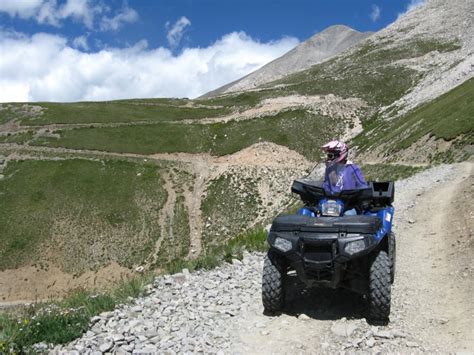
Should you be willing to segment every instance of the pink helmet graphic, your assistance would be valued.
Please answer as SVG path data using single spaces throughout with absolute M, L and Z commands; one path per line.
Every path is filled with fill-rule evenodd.
M 326 163 L 335 164 L 347 160 L 349 148 L 345 143 L 337 140 L 333 140 L 320 147 L 325 151 L 327 155 Z

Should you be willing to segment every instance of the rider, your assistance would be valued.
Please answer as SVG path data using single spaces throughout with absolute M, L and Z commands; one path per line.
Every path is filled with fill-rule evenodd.
M 332 193 L 337 193 L 344 190 L 363 188 L 368 186 L 359 166 L 347 160 L 349 149 L 345 143 L 337 140 L 329 142 L 321 147 L 327 155 L 325 177 L 323 186 L 326 191 Z

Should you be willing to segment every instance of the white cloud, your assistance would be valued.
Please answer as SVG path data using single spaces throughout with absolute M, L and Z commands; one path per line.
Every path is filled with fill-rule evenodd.
M 0 3 L 0 12 L 4 12 L 8 13 L 12 18 L 17 16 L 24 19 L 32 17 L 36 15 L 39 9 L 43 4 L 44 0 L 23 0 L 25 1 L 19 0 L 2 0 Z
M 408 4 L 406 9 L 405 12 L 397 14 L 399 19 L 400 17 L 423 5 L 426 3 L 426 0 L 410 0 L 410 3 Z
M 96 5 L 92 4 L 91 0 L 68 0 L 63 4 L 59 6 L 56 0 L 2 0 L 0 3 L 0 11 L 8 13 L 12 18 L 17 16 L 23 19 L 33 19 L 42 24 L 47 24 L 55 26 L 60 26 L 62 21 L 67 18 L 71 18 L 78 22 L 82 22 L 87 28 L 92 28 L 95 16 L 103 12 L 106 8 L 101 5 Z
M 115 16 L 111 18 L 105 16 L 102 18 L 101 27 L 102 30 L 118 30 L 123 24 L 128 23 L 132 23 L 137 21 L 139 17 L 137 12 L 127 6 L 124 6 L 121 12 Z
M 89 29 L 94 28 L 94 23 L 99 16 L 101 30 L 116 30 L 125 23 L 130 23 L 135 21 L 139 18 L 137 12 L 126 5 L 114 16 L 110 17 L 103 15 L 110 9 L 98 0 L 68 0 L 59 6 L 57 0 L 0 0 L 0 12 L 5 12 L 12 17 L 18 17 L 24 19 L 32 19 L 41 24 L 46 24 L 59 27 L 65 19 L 70 19 L 82 23 Z
M 87 37 L 86 35 L 82 35 L 75 38 L 74 39 L 72 42 L 73 47 L 78 49 L 81 50 L 81 49 L 88 52 L 89 48 Z
M 375 22 L 379 19 L 381 14 L 381 10 L 380 7 L 374 4 L 373 6 L 372 4 L 372 10 L 370 14 L 370 17 L 373 22 Z
M 90 0 L 68 0 L 67 3 L 58 9 L 58 13 L 57 15 L 61 20 L 70 17 L 80 22 L 84 23 L 87 28 L 93 28 L 93 25 L 95 16 L 103 12 L 106 9 L 101 5 L 93 5 Z
M 82 39 L 78 39 L 76 48 L 72 48 L 65 37 L 41 33 L 31 36 L 9 32 L 0 32 L 0 102 L 15 101 L 61 101 L 100 100 L 147 97 L 195 97 L 241 77 L 282 55 L 298 44 L 298 39 L 286 37 L 276 41 L 265 43 L 258 42 L 242 32 L 234 32 L 226 35 L 206 48 L 186 48 L 177 57 L 167 48 L 148 48 L 146 41 L 141 41 L 127 49 L 108 48 L 94 53 L 86 53 L 79 50 Z
M 168 21 L 165 28 L 169 29 L 167 33 L 167 39 L 169 44 L 172 48 L 176 48 L 179 44 L 180 43 L 185 31 L 187 27 L 191 25 L 191 21 L 187 18 L 183 15 L 179 20 L 175 21 L 177 22 L 171 26 L 169 22 Z

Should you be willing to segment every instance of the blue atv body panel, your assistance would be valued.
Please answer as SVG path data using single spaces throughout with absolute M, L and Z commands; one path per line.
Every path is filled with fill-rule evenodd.
M 373 215 L 377 216 L 381 219 L 382 223 L 382 227 L 376 234 L 375 238 L 379 241 L 386 235 L 390 234 L 392 230 L 392 225 L 395 208 L 391 206 L 380 210 L 376 212 L 372 212 L 368 211 L 363 214 L 368 215 Z
M 376 251 L 382 249 L 390 255 L 395 254 L 391 246 L 393 217 L 395 210 L 392 204 L 394 197 L 394 182 L 369 182 L 368 187 L 363 189 L 342 191 L 337 194 L 329 194 L 317 182 L 301 179 L 293 183 L 292 190 L 300 196 L 305 205 L 293 215 L 282 215 L 275 218 L 267 238 L 271 253 L 278 254 L 285 259 L 289 268 L 295 270 L 299 278 L 308 286 L 339 287 L 346 287 L 361 293 L 367 292 L 367 267 Z

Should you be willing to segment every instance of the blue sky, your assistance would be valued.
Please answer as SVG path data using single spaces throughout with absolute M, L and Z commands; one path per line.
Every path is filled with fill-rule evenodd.
M 422 0 L 215 0 L 0 0 L 0 102 L 45 100 L 54 101 L 100 100 L 135 97 L 161 97 L 166 96 L 193 97 L 245 75 L 281 55 L 302 41 L 331 25 L 344 24 L 360 31 L 377 31 L 393 22 L 409 8 L 421 4 Z

